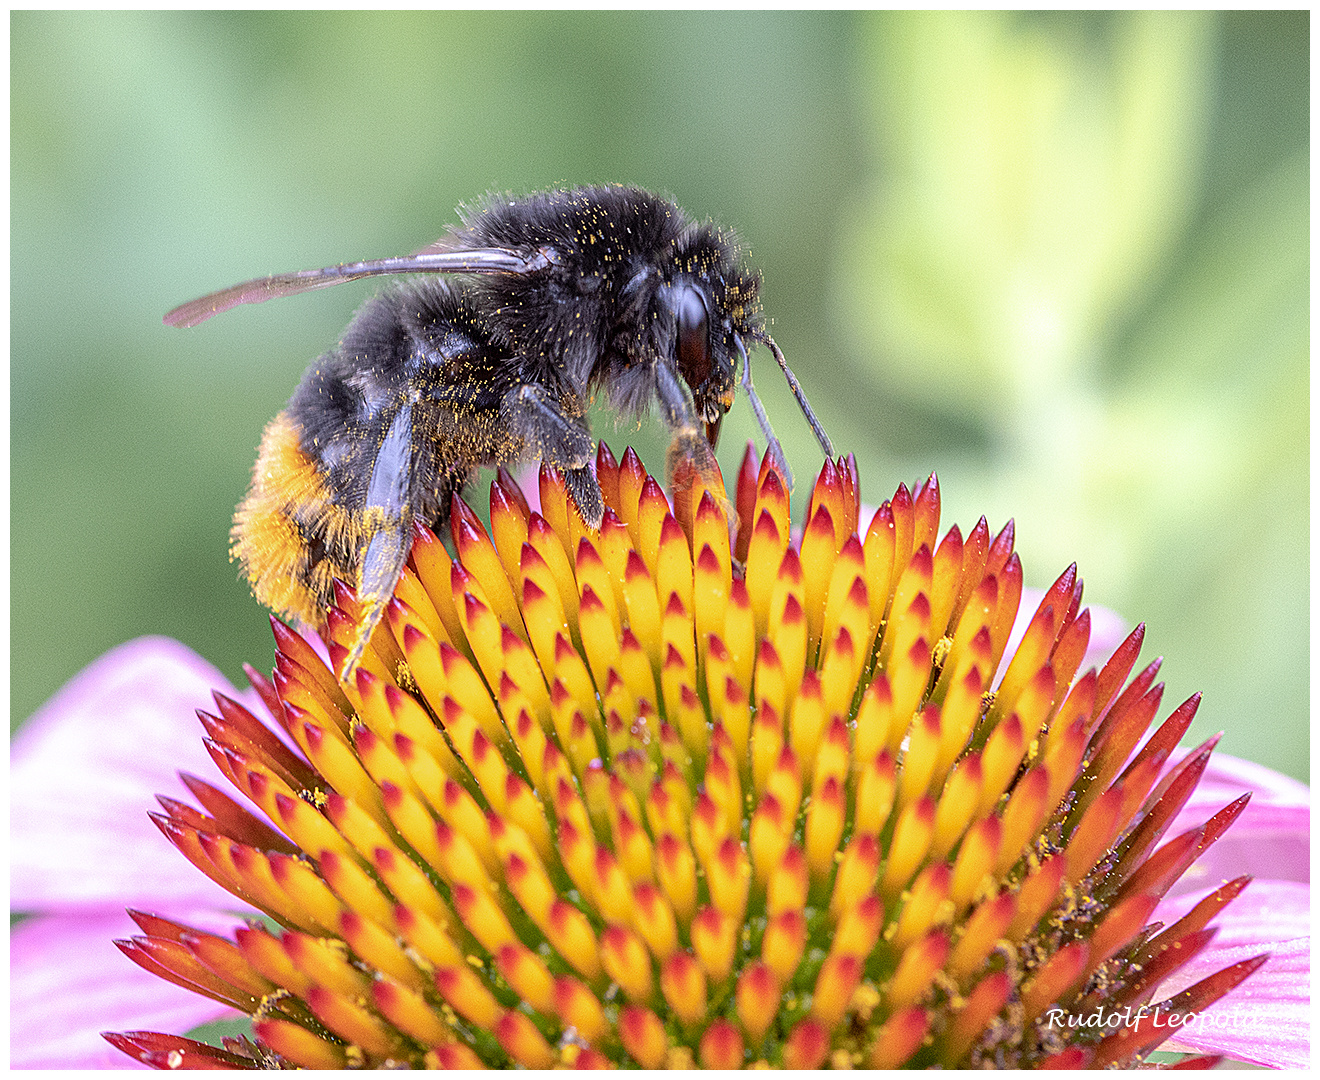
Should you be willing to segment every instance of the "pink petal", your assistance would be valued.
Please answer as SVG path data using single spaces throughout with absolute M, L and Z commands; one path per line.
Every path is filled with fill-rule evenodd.
M 211 1020 L 239 1015 L 232 1010 L 176 986 L 138 967 L 115 947 L 112 940 L 142 933 L 127 915 L 112 915 L 39 917 L 22 922 L 11 935 L 10 1024 L 11 1068 L 128 1068 L 135 1064 L 100 1037 L 102 1031 L 151 1030 L 182 1033 Z M 199 913 L 196 918 L 180 918 L 184 923 L 226 933 L 236 921 L 230 917 L 218 926 L 216 917 Z
M 1182 1028 L 1179 1033 L 1160 1046 L 1162 1050 L 1220 1054 L 1266 1067 L 1306 1069 L 1310 1064 L 1310 1042 L 1309 937 L 1277 943 L 1273 948 L 1270 959 L 1230 994 L 1201 1013 L 1195 1023 Z M 1213 960 L 1216 970 L 1260 954 L 1256 948 L 1210 949 L 1197 958 Z
M 1211 812 L 1247 791 L 1253 791 L 1253 802 L 1265 805 L 1310 808 L 1310 791 L 1306 784 L 1259 764 L 1215 751 L 1202 778 L 1182 814 L 1184 818 L 1192 818 L 1203 813 L 1202 807 Z
M 1310 935 L 1309 885 L 1285 880 L 1255 879 L 1212 920 L 1211 925 L 1219 929 L 1212 948 L 1254 948 L 1256 953 L 1269 950 L 1274 943 Z M 1164 899 L 1150 917 L 1168 925 L 1187 914 L 1211 889 Z M 1157 997 L 1168 995 L 1226 965 L 1220 963 L 1209 967 L 1172 991 L 1161 990 Z M 1179 971 L 1192 969 L 1202 961 L 1198 958 Z M 1222 883 L 1215 882 L 1212 889 Z
M 1152 1000 L 1161 1002 L 1204 978 L 1235 963 L 1269 952 L 1272 957 L 1229 995 L 1206 1010 L 1197 1024 L 1186 1027 L 1159 1048 L 1189 1052 L 1225 1054 L 1240 1060 L 1278 1068 L 1303 1068 L 1309 1065 L 1310 996 L 1309 935 L 1310 926 L 1309 885 L 1285 880 L 1255 880 L 1211 922 L 1219 931 L 1211 944 L 1158 988 Z M 1163 900 L 1152 917 L 1169 923 L 1185 914 L 1202 896 L 1196 895 Z
M 188 798 L 176 772 L 185 768 L 228 788 L 204 749 L 195 708 L 212 708 L 211 688 L 236 696 L 219 672 L 180 643 L 153 636 L 129 642 L 105 654 L 63 687 L 13 739 L 11 759 L 11 906 L 17 910 L 44 911 L 201 906 L 239 907 L 238 901 L 193 869 L 147 818 L 157 792 Z
M 1212 755 L 1204 776 L 1166 834 L 1173 837 L 1208 820 L 1214 813 L 1249 790 L 1253 797 L 1237 820 L 1171 890 L 1171 895 L 1200 894 L 1246 872 L 1260 878 L 1309 882 L 1309 832 L 1310 812 L 1309 787 L 1258 764 L 1216 752 Z M 1171 757 L 1174 763 L 1180 762 L 1186 754 L 1181 751 Z

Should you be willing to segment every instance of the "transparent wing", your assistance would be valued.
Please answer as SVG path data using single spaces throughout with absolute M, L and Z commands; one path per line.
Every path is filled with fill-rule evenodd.
M 529 254 L 508 249 L 493 248 L 439 251 L 429 248 L 415 254 L 275 275 L 243 282 L 178 306 L 163 317 L 164 324 L 174 327 L 191 327 L 217 314 L 242 304 L 252 304 L 379 275 L 426 273 L 529 273 L 551 265 L 553 252 L 545 247 Z

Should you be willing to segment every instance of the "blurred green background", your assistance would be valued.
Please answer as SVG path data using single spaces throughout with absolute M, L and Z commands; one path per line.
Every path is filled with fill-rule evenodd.
M 1092 602 L 1149 623 L 1145 656 L 1166 655 L 1166 711 L 1198 688 L 1206 695 L 1192 735 L 1227 729 L 1223 749 L 1308 777 L 1308 13 L 1193 14 L 147 13 L 18 13 L 11 16 L 11 425 L 12 723 L 20 723 L 67 678 L 111 645 L 147 632 L 176 636 L 239 680 L 242 660 L 270 664 L 267 622 L 227 559 L 228 520 L 245 487 L 262 425 L 281 407 L 307 363 L 333 341 L 371 288 L 358 284 L 236 312 L 189 332 L 165 329 L 159 317 L 177 302 L 258 274 L 411 251 L 440 235 L 465 199 L 563 184 L 618 180 L 664 191 L 692 213 L 736 228 L 763 274 L 775 334 L 839 447 L 856 451 L 869 503 L 938 469 L 947 523 L 1013 518 L 1029 584 L 1045 585 L 1076 559 Z M 757 383 L 802 482 L 820 466 L 812 438 L 763 350 Z M 617 432 L 600 416 L 596 432 L 663 467 L 663 439 L 653 428 Z M 726 422 L 721 462 L 733 470 L 755 423 L 742 403 Z

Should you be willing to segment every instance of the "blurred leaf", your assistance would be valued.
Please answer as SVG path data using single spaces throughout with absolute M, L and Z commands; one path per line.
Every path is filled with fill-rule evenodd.
M 1305 125 L 1287 122 L 1305 82 L 1305 21 L 1260 14 L 1232 19 L 1182 12 L 1094 16 L 931 13 L 879 16 L 871 22 L 865 61 L 878 180 L 847 225 L 838 294 L 867 379 L 912 403 L 943 402 L 950 415 L 984 424 L 984 446 L 935 432 L 932 452 L 908 455 L 918 473 L 936 464 L 954 516 L 985 511 L 996 524 L 1013 515 L 1027 577 L 1042 585 L 1075 558 L 1088 584 L 1087 598 L 1148 622 L 1148 653 L 1170 655 L 1165 672 L 1173 701 L 1205 691 L 1197 732 L 1227 728 L 1224 748 L 1305 776 L 1308 372 L 1308 169 Z M 1210 149 L 1221 178 L 1220 158 L 1237 163 L 1236 187 L 1219 182 L 1212 203 L 1200 197 Z M 1292 58 L 1292 67 L 1257 74 L 1275 54 Z M 1268 115 L 1281 120 L 1267 135 L 1248 129 Z M 1243 147 L 1259 149 L 1253 169 L 1242 165 Z M 1239 104 L 1256 92 L 1274 106 Z M 1256 737 L 1265 716 L 1271 736 Z
M 1097 497 L 1097 516 L 1109 505 L 1127 535 L 1124 546 L 1136 556 L 1119 579 L 1129 582 L 1122 609 L 1141 613 L 1155 629 L 1152 647 L 1178 642 L 1178 670 L 1170 673 L 1172 691 L 1203 689 L 1207 698 L 1196 727 L 1203 735 L 1227 727 L 1224 749 L 1296 774 L 1307 759 L 1308 552 L 1309 319 L 1308 162 L 1300 153 L 1274 170 L 1213 219 L 1157 317 L 1121 359 L 1126 373 L 1113 410 L 1111 473 Z M 1262 721 L 1271 725 L 1268 740 L 1252 734 Z
M 1280 466 L 1295 468 L 1305 443 L 1306 400 L 1295 392 L 1306 372 L 1309 251 L 1305 228 L 1308 192 L 1306 160 L 1297 157 L 1215 216 L 1175 269 L 1160 306 L 1150 312 L 1145 327 L 1111 363 L 1112 378 L 1058 393 L 1018 441 L 1022 458 L 1004 460 L 988 480 L 987 500 L 1022 517 L 1033 505 L 1042 511 L 1031 535 L 1061 556 L 1071 550 L 1091 577 L 1134 605 L 1143 598 L 1130 592 L 1140 567 L 1168 559 L 1184 566 L 1186 540 L 1201 536 L 1220 543 L 1222 524 Z M 1159 550 L 1174 535 L 1184 555 Z
M 1019 13 L 920 13 L 877 15 L 871 22 L 866 56 L 879 182 L 856 210 L 839 289 L 857 350 L 913 396 L 950 398 L 992 423 L 1010 440 L 1030 416 L 1030 404 L 1093 364 L 1095 340 L 1167 254 L 1190 210 L 1210 97 L 1211 20 L 1199 14 L 1134 12 L 1112 16 L 1104 34 L 1084 35 L 1078 22 L 1039 21 Z

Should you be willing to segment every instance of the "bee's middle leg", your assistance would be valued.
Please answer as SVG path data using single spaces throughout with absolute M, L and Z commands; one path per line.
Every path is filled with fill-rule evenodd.
M 544 463 L 563 470 L 567 486 L 586 524 L 593 529 L 599 528 L 603 517 L 604 505 L 600 487 L 590 467 L 595 448 L 583 415 L 570 416 L 545 388 L 536 383 L 527 383 L 513 389 L 505 396 L 502 410 L 509 428 L 520 435 L 528 456 L 539 454 Z

